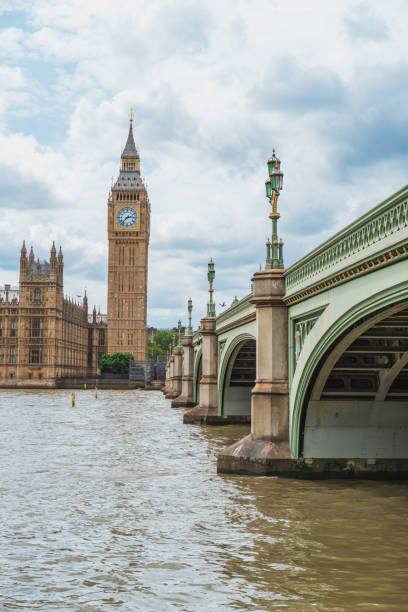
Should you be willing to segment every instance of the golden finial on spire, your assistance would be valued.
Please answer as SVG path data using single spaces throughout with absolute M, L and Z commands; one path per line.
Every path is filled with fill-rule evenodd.
M 132 125 L 133 119 L 133 115 L 134 117 L 133 111 L 133 107 L 131 107 L 130 110 L 129 119 L 130 117 L 130 122 Z

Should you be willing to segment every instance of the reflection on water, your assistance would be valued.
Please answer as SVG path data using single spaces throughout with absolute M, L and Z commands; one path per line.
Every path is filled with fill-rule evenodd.
M 127 391 L 100 391 L 96 401 L 92 391 L 77 392 L 76 408 L 71 409 L 69 391 L 31 392 L 0 391 L 0 456 L 2 469 L 0 480 L 0 610 L 72 610 L 85 612 L 110 610 L 210 612 L 220 610 L 257 611 L 280 610 L 376 610 L 388 612 L 407 610 L 408 551 L 407 484 L 360 482 L 308 482 L 282 479 L 223 476 L 216 475 L 216 453 L 248 432 L 246 427 L 207 428 L 182 425 L 182 411 L 172 409 L 159 392 Z

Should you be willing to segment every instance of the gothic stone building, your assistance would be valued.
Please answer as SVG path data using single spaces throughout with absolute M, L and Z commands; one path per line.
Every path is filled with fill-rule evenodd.
M 55 386 L 60 379 L 81 377 L 96 374 L 97 358 L 105 344 L 105 326 L 98 325 L 96 312 L 88 322 L 88 306 L 86 294 L 80 304 L 63 296 L 63 255 L 60 247 L 58 255 L 54 243 L 51 249 L 49 262 L 36 261 L 32 247 L 28 257 L 24 242 L 20 258 L 20 275 L 18 288 L 11 288 L 9 284 L 0 290 L 0 386 Z

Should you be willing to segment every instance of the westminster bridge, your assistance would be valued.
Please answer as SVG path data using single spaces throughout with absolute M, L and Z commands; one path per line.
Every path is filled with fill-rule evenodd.
M 251 422 L 251 434 L 225 450 L 218 456 L 218 471 L 309 477 L 394 477 L 408 474 L 408 189 L 405 187 L 349 225 L 287 269 L 281 265 L 281 254 L 271 258 L 269 243 L 266 269 L 254 273 L 251 293 L 217 316 L 212 299 L 213 262 L 209 264 L 210 298 L 207 314 L 194 334 L 189 327 L 168 362 L 165 392 L 174 405 L 187 407 L 183 422 L 209 424 Z

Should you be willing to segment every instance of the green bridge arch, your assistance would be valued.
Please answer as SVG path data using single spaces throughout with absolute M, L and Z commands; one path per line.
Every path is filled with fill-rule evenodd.
M 316 401 L 316 383 L 322 390 L 331 371 L 341 354 L 341 350 L 346 348 L 366 330 L 387 317 L 408 307 L 408 294 L 407 265 L 404 260 L 393 266 L 393 275 L 384 270 L 346 284 L 308 301 L 307 306 L 316 312 L 316 307 L 320 307 L 321 311 L 306 339 L 290 382 L 290 446 L 293 454 L 298 457 L 304 450 L 302 441 L 307 413 L 311 406 L 310 401 Z M 290 309 L 290 332 L 293 336 L 294 320 L 299 317 L 300 309 Z M 360 456 L 361 450 L 356 449 L 356 457 Z M 319 449 L 315 449 L 314 456 L 318 456 Z M 290 344 L 293 354 L 293 340 Z
M 220 356 L 220 361 L 218 379 L 218 412 L 223 415 L 226 414 L 225 409 L 226 392 L 234 363 L 241 349 L 249 342 L 254 342 L 256 345 L 256 336 L 247 332 L 241 332 L 233 338 L 222 352 Z M 245 392 L 239 397 L 233 398 L 237 401 L 240 400 L 241 406 L 236 409 L 234 414 L 250 414 L 250 387 L 249 392 Z M 245 411 L 245 403 L 248 405 Z M 256 363 L 253 364 L 255 368 Z

